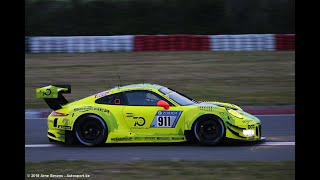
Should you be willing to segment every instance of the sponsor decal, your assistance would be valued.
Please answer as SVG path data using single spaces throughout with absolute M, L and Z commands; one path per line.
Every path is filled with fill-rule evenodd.
M 132 137 L 122 137 L 118 138 L 111 138 L 111 141 L 131 141 L 132 139 Z
M 249 123 L 253 121 L 254 120 L 248 119 L 247 120 L 243 120 L 242 123 L 248 124 Z
M 69 119 L 65 118 L 62 120 L 63 125 L 68 126 L 69 124 Z
M 58 128 L 66 130 L 71 130 L 71 126 L 58 125 Z
M 134 120 L 136 120 L 134 126 L 144 126 L 145 124 L 145 119 L 142 117 L 133 117 Z
M 175 140 L 184 140 L 184 137 L 173 137 L 170 139 Z
M 157 138 L 155 137 L 146 137 L 143 139 L 148 140 L 155 140 Z
M 157 140 L 170 140 L 170 137 L 157 137 Z
M 109 91 L 106 91 L 98 93 L 95 95 L 95 98 L 98 98 L 103 97 L 109 95 Z
M 254 129 L 255 127 L 255 125 L 248 125 L 248 129 Z
M 46 89 L 46 92 L 43 92 L 43 96 L 47 96 L 51 95 L 52 92 L 51 89 Z
M 90 106 L 83 106 L 85 107 L 75 108 L 74 111 L 84 112 L 91 111 L 98 111 L 105 112 L 109 113 L 109 110 L 103 108 L 99 108 Z
M 133 139 L 138 140 L 143 140 L 145 138 L 141 137 L 136 137 Z
M 183 137 L 162 137 L 152 136 L 148 136 L 146 137 L 136 137 L 133 139 L 137 141 L 141 141 L 145 140 L 147 141 L 149 140 L 154 141 L 159 140 L 157 141 L 169 140 L 167 141 L 172 140 L 185 140 L 185 138 Z
M 200 106 L 199 109 L 205 111 L 212 111 L 216 108 L 218 107 L 216 106 Z
M 176 125 L 182 113 L 182 111 L 167 111 L 159 110 L 156 114 L 150 127 L 155 128 L 174 128 Z
M 133 117 L 134 116 L 133 113 L 126 113 L 126 117 Z
M 144 126 L 136 126 L 134 127 L 130 128 L 132 129 L 148 129 L 148 127 Z

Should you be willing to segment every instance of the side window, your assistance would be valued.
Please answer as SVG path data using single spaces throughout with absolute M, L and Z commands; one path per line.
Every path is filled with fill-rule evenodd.
M 131 106 L 157 106 L 157 102 L 160 100 L 163 100 L 169 103 L 170 106 L 173 106 L 172 103 L 169 102 L 157 94 L 153 93 L 154 92 L 139 90 L 141 91 L 129 91 L 125 93 L 126 97 L 127 97 L 128 105 Z
M 95 101 L 97 104 L 101 104 L 118 105 L 127 105 L 127 101 L 123 93 L 116 93 L 118 94 L 114 94 L 106 96 L 100 98 Z

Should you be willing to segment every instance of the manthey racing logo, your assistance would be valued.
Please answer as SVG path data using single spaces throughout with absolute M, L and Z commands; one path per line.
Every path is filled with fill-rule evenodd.
M 146 121 L 145 120 L 143 117 L 134 117 L 132 118 L 136 121 L 135 122 L 134 126 L 144 126 Z
M 95 111 L 99 111 L 109 113 L 109 110 L 102 108 L 90 106 L 84 106 L 82 107 L 76 108 L 75 107 L 74 112 L 80 112 Z
M 134 128 L 135 129 L 139 129 L 143 128 L 144 124 L 145 126 L 146 121 L 144 117 L 136 116 L 133 115 L 133 113 L 126 113 L 126 117 L 128 118 L 132 118 L 134 121 L 133 129 Z
M 47 91 L 43 92 L 43 96 L 50 96 L 52 93 L 51 89 L 47 89 L 45 90 Z

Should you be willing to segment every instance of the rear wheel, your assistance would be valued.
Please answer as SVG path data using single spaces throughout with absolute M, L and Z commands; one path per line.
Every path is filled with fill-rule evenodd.
M 221 119 L 217 117 L 211 116 L 204 116 L 199 119 L 196 122 L 193 128 L 193 132 L 194 136 L 201 144 L 210 145 L 217 145 L 221 143 L 224 139 L 225 134 L 225 130 L 224 125 Z
M 86 115 L 88 116 L 81 117 L 76 123 L 74 129 L 75 136 L 78 141 L 82 144 L 86 146 L 96 146 L 102 144 L 106 141 L 108 133 L 106 124 L 105 123 L 103 119 L 95 115 Z

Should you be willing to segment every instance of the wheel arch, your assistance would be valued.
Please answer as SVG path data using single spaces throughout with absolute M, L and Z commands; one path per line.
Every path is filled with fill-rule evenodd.
M 192 130 L 196 122 L 197 121 L 201 118 L 207 117 L 210 116 L 214 118 L 220 119 L 223 123 L 224 124 L 224 128 L 226 128 L 226 125 L 223 119 L 223 118 L 216 114 L 212 113 L 205 113 L 201 115 L 196 117 L 188 122 L 186 120 L 185 126 L 185 130 Z
M 225 140 L 226 136 L 226 125 L 223 119 L 217 115 L 215 114 L 203 114 L 195 119 L 192 123 L 191 129 L 185 131 L 185 135 L 188 141 L 192 143 L 197 143 L 209 145 L 215 145 L 219 144 Z M 221 134 L 220 138 L 217 139 L 212 142 L 210 142 L 200 141 L 199 136 L 198 138 L 196 134 L 195 136 L 195 128 L 198 123 L 197 122 L 203 119 L 203 120 L 208 119 L 206 118 L 212 119 L 216 121 L 220 121 L 220 123 L 223 127 L 223 134 Z
M 109 130 L 107 120 L 106 122 L 105 118 L 101 117 L 99 114 L 93 113 L 89 112 L 91 113 L 86 113 L 82 114 L 76 118 L 73 124 L 73 128 L 72 129 L 73 131 L 75 126 L 79 120 L 80 119 L 86 116 L 90 116 L 91 115 L 96 116 L 102 119 L 105 125 L 106 125 L 107 131 L 108 133 Z
M 206 117 L 211 117 L 215 119 L 216 120 L 221 120 L 223 124 L 223 126 L 225 130 L 224 134 L 225 132 L 226 134 L 226 127 L 225 123 L 222 118 L 215 114 L 204 114 L 200 116 L 195 119 L 194 120 L 192 123 L 192 125 L 190 129 L 192 132 L 193 130 L 195 125 L 198 120 Z
M 106 141 L 108 137 L 109 133 L 109 129 L 107 121 L 102 117 L 98 114 L 97 114 L 90 112 L 91 113 L 86 113 L 82 114 L 76 118 L 73 124 L 73 128 L 71 132 L 70 130 L 70 134 L 72 134 L 72 137 L 70 138 L 73 138 L 74 142 L 79 143 L 79 142 L 86 146 L 93 146 L 100 145 Z M 104 137 L 101 142 L 100 142 L 96 144 L 92 144 L 92 142 L 87 143 L 89 142 L 82 143 L 78 136 L 78 139 L 77 136 L 76 128 L 82 119 L 86 117 L 86 116 L 92 119 L 95 119 L 101 122 L 102 120 L 102 122 L 105 127 L 105 133 Z M 84 120 L 85 122 L 85 119 Z M 86 143 L 88 144 L 85 144 Z

